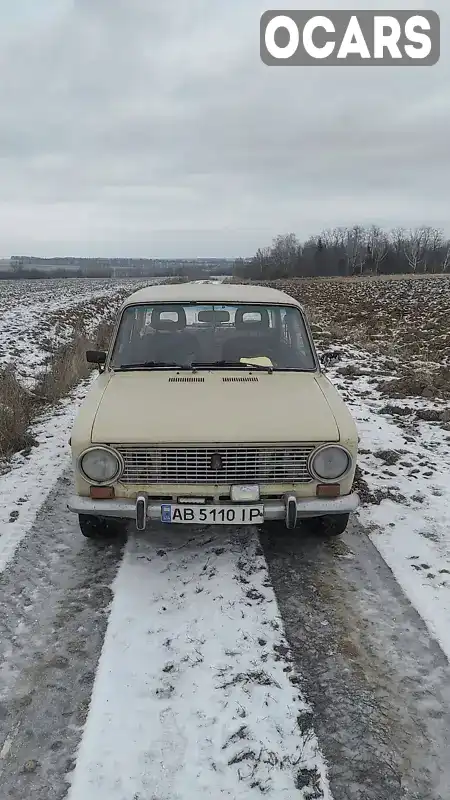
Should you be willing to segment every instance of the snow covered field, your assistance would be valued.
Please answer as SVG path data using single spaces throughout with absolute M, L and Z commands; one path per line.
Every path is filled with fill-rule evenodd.
M 358 366 L 364 374 L 347 378 L 332 368 L 328 376 L 340 390 L 355 418 L 361 438 L 359 463 L 368 491 L 365 504 L 358 511 L 359 518 L 386 562 L 450 660 L 450 434 L 439 421 L 439 416 L 448 409 L 448 403 L 417 398 L 397 399 L 393 414 L 385 398 L 370 382 L 371 377 L 383 378 L 383 366 L 374 355 L 343 344 L 339 361 L 341 369 L 349 365 Z M 424 421 L 420 416 L 433 417 L 435 411 L 436 421 Z
M 450 791 L 445 772 L 429 794 L 381 786 L 375 774 L 356 778 L 359 760 L 351 757 L 361 744 L 351 735 L 357 714 L 364 715 L 369 696 L 357 695 L 355 718 L 342 716 L 342 726 L 348 726 L 346 748 L 340 752 L 341 761 L 350 760 L 350 771 L 340 779 L 334 751 L 324 751 L 315 710 L 305 689 L 305 675 L 293 656 L 285 631 L 286 609 L 275 594 L 257 532 L 205 529 L 188 533 L 131 535 L 118 562 L 111 603 L 106 609 L 108 623 L 98 664 L 87 665 L 94 677 L 87 716 L 83 726 L 72 725 L 70 736 L 80 735 L 79 746 L 66 767 L 66 794 L 49 794 L 53 754 L 50 738 L 38 747 L 18 743 L 21 720 L 4 728 L 8 732 L 0 743 L 0 785 L 14 786 L 15 759 L 26 751 L 28 760 L 8 798 L 87 800 L 176 800 L 268 797 L 301 800 L 367 800 L 446 800 Z M 428 307 L 412 282 L 398 281 L 394 302 L 390 300 L 393 282 L 341 282 L 321 282 L 326 290 L 302 286 L 321 353 L 327 360 L 329 378 L 338 386 L 354 415 L 361 435 L 358 484 L 364 504 L 358 513 L 362 537 L 365 530 L 446 658 L 450 660 L 450 438 L 447 390 L 448 346 L 441 308 L 448 301 L 442 281 L 423 281 Z M 44 501 L 70 463 L 68 436 L 72 419 L 87 387 L 86 381 L 50 415 L 38 420 L 32 430 L 40 446 L 14 457 L 10 471 L 0 476 L 0 568 L 6 578 L 19 568 L 22 549 L 31 546 L 30 532 L 42 534 L 42 522 L 34 522 Z M 43 591 L 42 579 L 24 599 L 29 612 L 21 611 L 23 621 L 0 646 L 0 710 L 8 708 L 20 671 L 17 666 L 23 656 L 22 637 Z M 317 631 L 309 642 L 314 659 L 322 636 L 333 627 L 325 593 L 319 621 L 310 607 L 302 609 Z M 326 645 L 327 656 L 336 656 L 336 670 L 356 686 L 350 644 L 341 652 L 332 641 Z M 73 525 L 63 540 L 56 525 L 54 563 L 68 555 L 77 527 L 61 506 L 61 526 Z M 51 341 L 65 333 L 55 327 L 58 310 L 45 281 L 43 308 L 51 321 Z M 38 329 L 39 303 L 30 297 L 26 304 L 16 300 L 20 318 Z M 107 297 L 116 298 L 116 287 L 102 284 L 89 299 L 87 287 L 80 303 L 89 309 Z M 355 555 L 348 535 L 328 556 L 351 566 Z M 3 358 L 11 340 L 11 315 L 0 326 Z M 62 318 L 69 319 L 74 302 L 67 287 Z M 40 338 L 33 353 L 44 360 L 47 344 Z M 23 379 L 33 377 L 32 359 L 23 364 Z M 434 336 L 433 360 L 427 357 L 429 336 Z M 47 633 L 41 626 L 37 640 L 41 650 Z M 343 651 L 350 658 L 345 670 L 339 666 Z M 395 312 L 400 297 L 406 298 L 402 313 Z M 78 635 L 86 636 L 85 623 L 79 622 Z M 74 626 L 80 600 L 73 603 Z M 430 709 L 438 695 L 425 698 Z M 392 390 L 396 376 L 404 381 Z M 322 578 L 315 589 L 320 598 Z M 18 337 L 26 351 L 29 342 Z
M 124 296 L 153 281 L 140 279 L 90 279 L 74 278 L 70 279 L 26 280 L 0 281 L 0 367 L 14 363 L 17 376 L 28 386 L 32 386 L 37 375 L 44 367 L 48 356 L 59 346 L 70 340 L 82 324 L 88 336 L 101 323 L 109 320 Z
M 346 400 L 356 420 L 361 439 L 359 465 L 368 490 L 362 492 L 363 504 L 357 515 L 409 598 L 450 659 L 450 280 L 450 276 L 408 278 L 392 277 L 330 281 L 281 281 L 275 284 L 296 296 L 307 308 L 318 347 L 328 366 L 328 375 Z

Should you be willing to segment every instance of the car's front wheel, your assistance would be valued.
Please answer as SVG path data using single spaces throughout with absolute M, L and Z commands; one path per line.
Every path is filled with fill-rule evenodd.
M 84 537 L 93 540 L 103 540 L 115 538 L 124 530 L 124 526 L 120 520 L 101 518 L 92 515 L 80 514 L 78 515 L 80 530 Z
M 337 514 L 335 515 L 329 515 L 311 518 L 304 521 L 311 532 L 323 537 L 331 537 L 338 536 L 344 533 L 348 525 L 350 514 Z

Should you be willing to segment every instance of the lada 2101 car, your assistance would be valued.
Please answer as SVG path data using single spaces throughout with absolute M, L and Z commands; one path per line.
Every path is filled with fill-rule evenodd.
M 321 369 L 303 306 L 285 292 L 256 285 L 186 283 L 145 287 L 128 297 L 121 307 L 108 352 L 88 351 L 87 359 L 101 370 L 82 404 L 74 424 L 71 439 L 75 486 L 68 508 L 79 516 L 80 529 L 87 538 L 100 538 L 118 528 L 122 519 L 134 520 L 137 530 L 143 531 L 151 521 L 163 524 L 226 525 L 257 525 L 279 521 L 278 528 L 292 529 L 302 520 L 319 533 L 338 536 L 345 530 L 350 515 L 359 505 L 358 495 L 352 491 L 359 438 L 353 418 L 340 395 Z

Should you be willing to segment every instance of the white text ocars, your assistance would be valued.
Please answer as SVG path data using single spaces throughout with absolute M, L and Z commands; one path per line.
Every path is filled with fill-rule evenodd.
M 359 505 L 358 495 L 352 491 L 357 456 L 358 436 L 354 421 L 343 400 L 320 367 L 304 311 L 297 301 L 281 291 L 256 285 L 185 283 L 147 287 L 129 296 L 120 309 L 108 352 L 88 352 L 88 361 L 99 365 L 100 371 L 78 413 L 71 436 L 74 474 L 74 492 L 68 508 L 78 514 L 82 534 L 93 539 L 116 533 L 122 520 L 132 520 L 140 532 L 152 524 L 231 525 L 238 526 L 277 523 L 279 528 L 292 529 L 302 521 L 323 535 L 340 535 L 345 529 L 350 515 Z

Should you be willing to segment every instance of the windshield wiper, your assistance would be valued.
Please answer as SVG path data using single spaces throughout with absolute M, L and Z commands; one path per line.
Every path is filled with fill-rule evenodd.
M 262 370 L 271 373 L 273 372 L 273 366 L 249 363 L 250 362 L 219 360 L 218 361 L 204 362 L 191 362 L 190 367 L 194 369 L 207 368 L 234 368 Z
M 116 371 L 127 371 L 143 369 L 150 369 L 154 368 L 157 369 L 161 368 L 176 369 L 189 369 L 191 365 L 181 365 L 175 362 L 155 361 L 147 361 L 145 362 L 139 362 L 126 364 L 122 364 L 118 367 L 115 367 Z
M 273 366 L 249 363 L 239 361 L 220 360 L 208 362 L 206 361 L 181 364 L 175 362 L 155 361 L 150 361 L 122 364 L 114 369 L 117 371 L 125 371 L 159 369 L 196 370 L 204 368 L 207 369 L 213 368 L 252 369 L 265 371 L 271 373 L 273 372 Z

